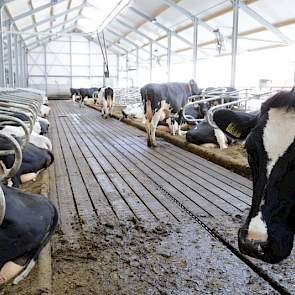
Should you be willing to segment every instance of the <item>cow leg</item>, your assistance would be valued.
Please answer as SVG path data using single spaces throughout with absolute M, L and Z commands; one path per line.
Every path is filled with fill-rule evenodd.
M 155 147 L 157 146 L 156 141 L 156 137 L 155 135 L 157 126 L 161 118 L 163 118 L 164 112 L 164 108 L 165 102 L 166 101 L 162 100 L 160 109 L 156 112 L 155 113 L 152 119 L 151 126 L 151 146 Z
M 179 132 L 179 126 L 176 120 L 174 118 L 174 121 L 172 127 L 172 132 L 173 136 L 175 136 L 177 132 L 178 130 Z
M 113 115 L 113 111 L 112 113 L 113 107 L 113 100 L 110 96 L 109 103 L 109 114 L 111 118 Z
M 172 120 L 170 116 L 167 120 L 167 123 L 171 134 L 172 134 L 174 130 L 172 129 L 174 129 L 173 126 Z
M 145 126 L 147 134 L 147 146 L 150 147 L 151 147 L 151 120 L 150 122 L 147 118 L 146 120 L 145 122 Z
M 220 149 L 224 149 L 228 148 L 227 139 L 223 132 L 219 129 L 215 128 L 214 131 L 215 136 L 217 140 L 217 142 L 219 145 Z

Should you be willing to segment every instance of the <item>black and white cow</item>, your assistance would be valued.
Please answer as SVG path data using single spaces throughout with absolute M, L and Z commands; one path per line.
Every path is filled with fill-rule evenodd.
M 49 167 L 53 163 L 54 159 L 53 155 L 50 150 L 40 148 L 34 145 L 29 143 L 24 149 L 22 155 L 22 162 L 20 168 L 12 178 L 12 185 L 17 187 L 21 184 L 31 180 L 35 180 L 40 171 Z M 7 155 L 5 156 L 0 156 L 0 164 L 3 170 L 10 169 L 14 162 L 14 155 Z M 1 145 L 4 146 L 4 143 Z M 0 139 L 0 143 L 2 142 Z
M 256 116 L 228 110 L 220 110 L 215 112 L 213 118 L 217 125 L 227 134 L 237 139 L 246 139 L 246 147 L 253 178 L 253 195 L 251 208 L 245 224 L 240 228 L 238 237 L 240 252 L 262 260 L 269 263 L 277 263 L 289 256 L 292 249 L 295 229 L 295 116 L 295 89 L 289 92 L 280 92 L 269 99 L 262 105 L 260 115 Z
M 80 97 L 80 89 L 74 88 L 70 88 L 70 91 L 73 102 L 75 102 L 77 97 Z
M 186 139 L 188 142 L 209 147 L 219 145 L 220 149 L 224 149 L 228 147 L 228 144 L 231 144 L 232 142 L 233 141 L 231 137 L 227 136 L 219 129 L 214 129 L 207 121 L 203 121 L 191 129 L 186 133 Z
M 114 101 L 114 92 L 112 88 L 110 87 L 100 88 L 98 99 L 98 102 L 102 107 L 101 111 L 104 118 L 109 118 L 107 117 L 112 116 L 112 113 Z
M 144 111 L 146 119 L 145 123 L 147 134 L 147 146 L 156 146 L 155 132 L 159 121 L 167 120 L 173 115 L 177 115 L 186 103 L 187 103 L 190 96 L 199 94 L 199 90 L 194 80 L 192 80 L 188 83 L 168 83 L 158 84 L 152 83 L 148 84 L 141 88 L 141 94 L 144 107 Z M 172 131 L 171 121 L 168 120 L 168 125 Z
M 0 190 L 0 254 L 0 289 L 5 284 L 11 280 L 15 284 L 19 283 L 22 279 L 26 277 L 35 264 L 38 257 L 41 251 L 49 241 L 53 234 L 57 226 L 58 220 L 58 214 L 56 209 L 52 203 L 45 197 L 29 193 L 25 193 L 20 190 L 1 185 Z

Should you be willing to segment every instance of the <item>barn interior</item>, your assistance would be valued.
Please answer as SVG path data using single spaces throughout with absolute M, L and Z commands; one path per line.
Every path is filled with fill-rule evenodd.
M 295 256 L 292 250 L 294 234 L 292 198 L 295 194 L 292 183 L 293 159 L 288 153 L 294 145 L 292 103 L 295 98 L 295 24 L 293 0 L 77 0 L 0 0 L 0 294 L 10 295 L 111 294 L 295 294 Z M 268 110 L 266 120 L 261 110 L 274 98 L 279 98 L 276 108 L 283 111 L 278 118 L 292 118 L 285 124 L 272 124 L 273 113 Z M 264 128 L 256 134 L 256 158 L 245 146 L 246 141 L 262 123 Z M 277 218 L 266 216 L 283 209 L 279 226 L 286 226 L 278 234 L 272 223 Z M 244 227 L 253 250 L 241 246 Z M 282 188 L 285 195 L 281 204 L 272 205 L 279 197 L 274 194 Z M 281 243 L 273 246 L 271 256 L 265 254 L 277 238 Z M 264 188 L 259 197 L 257 183 L 264 182 Z M 272 188 L 273 177 L 279 178 Z M 246 129 L 239 129 L 239 123 L 244 124 Z M 285 158 L 289 164 L 280 165 Z M 250 229 L 254 231 L 258 235 L 250 235 Z

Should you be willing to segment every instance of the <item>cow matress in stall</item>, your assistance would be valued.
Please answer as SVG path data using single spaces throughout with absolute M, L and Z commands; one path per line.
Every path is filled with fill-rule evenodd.
M 58 214 L 56 208 L 46 197 L 22 191 L 20 186 L 26 182 L 36 180 L 38 174 L 49 167 L 54 161 L 51 142 L 46 136 L 50 122 L 46 118 L 50 112 L 45 95 L 32 89 L 9 89 L 4 93 L 0 92 L 0 103 L 5 102 L 5 109 L 1 107 L 0 116 L 0 177 L 1 181 L 0 188 L 0 288 L 9 283 L 17 284 L 27 276 L 36 263 L 42 249 L 47 245 L 57 226 L 58 220 Z M 22 106 L 24 102 L 26 106 L 26 112 Z

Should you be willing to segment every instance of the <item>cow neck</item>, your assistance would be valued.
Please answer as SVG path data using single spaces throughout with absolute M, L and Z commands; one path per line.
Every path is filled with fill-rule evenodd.
M 192 89 L 190 83 L 188 83 L 188 88 L 190 96 L 194 95 L 192 93 Z

